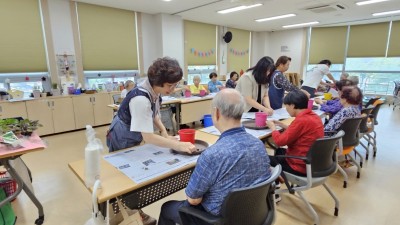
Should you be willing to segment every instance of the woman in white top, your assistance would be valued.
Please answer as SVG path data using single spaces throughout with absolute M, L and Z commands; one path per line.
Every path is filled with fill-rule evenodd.
M 128 92 L 134 88 L 135 87 L 135 83 L 131 80 L 127 80 L 124 84 L 124 88 L 126 89 L 122 90 L 121 94 L 121 98 L 125 98 Z
M 274 63 L 273 59 L 267 56 L 265 56 L 258 61 L 256 65 L 249 69 L 242 75 L 237 84 L 235 89 L 239 91 L 244 97 L 246 102 L 245 112 L 255 112 L 262 111 L 272 116 L 273 110 L 270 105 L 270 102 L 268 96 L 268 90 L 267 86 L 269 82 L 270 78 L 270 74 L 275 70 Z
M 330 73 L 329 69 L 331 65 L 331 61 L 329 60 L 323 60 L 321 61 L 320 61 L 318 65 L 317 65 L 309 71 L 307 73 L 304 79 L 304 81 L 301 88 L 309 93 L 312 99 L 315 95 L 315 91 L 319 84 L 325 85 L 334 86 L 335 80 L 331 73 Z M 333 81 L 334 82 L 330 84 L 323 82 L 322 81 L 324 75 L 327 75 L 329 79 Z

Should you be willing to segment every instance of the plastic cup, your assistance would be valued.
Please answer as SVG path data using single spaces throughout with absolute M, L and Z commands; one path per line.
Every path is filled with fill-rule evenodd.
M 332 93 L 331 93 L 327 92 L 329 93 L 324 93 L 324 99 L 327 100 L 331 100 L 332 98 Z
M 202 97 L 206 95 L 206 91 L 204 90 L 200 90 L 199 96 L 200 95 Z
M 263 112 L 256 112 L 255 115 L 255 125 L 258 127 L 262 127 L 266 126 L 267 114 Z
M 204 121 L 204 127 L 208 127 L 213 126 L 213 123 L 211 114 L 206 114 L 203 119 Z
M 315 100 L 311 99 L 309 100 L 308 101 L 308 109 L 312 110 L 313 105 L 314 101 Z
M 191 92 L 188 90 L 186 90 L 185 93 L 185 97 L 191 97 Z
M 195 132 L 197 132 L 193 129 L 182 129 L 178 131 L 180 137 L 180 141 L 183 142 L 191 142 L 193 145 L 195 142 Z

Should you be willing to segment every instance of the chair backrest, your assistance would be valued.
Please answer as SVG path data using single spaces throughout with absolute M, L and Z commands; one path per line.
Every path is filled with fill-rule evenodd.
M 344 123 L 338 128 L 338 130 L 342 130 L 346 133 L 345 134 L 342 139 L 343 141 L 343 147 L 353 146 L 357 146 L 359 143 L 359 127 L 362 120 L 365 116 L 366 115 L 358 117 L 346 119 Z
M 272 171 L 271 177 L 267 180 L 259 184 L 250 187 L 237 189 L 232 190 L 225 199 L 222 208 L 221 215 L 224 219 L 224 224 L 235 225 L 263 225 L 272 224 L 275 215 L 274 196 L 274 189 L 272 185 L 281 173 L 281 166 L 277 165 Z
M 307 158 L 311 163 L 312 177 L 325 177 L 330 175 L 336 171 L 337 162 L 336 161 L 336 147 L 339 139 L 345 135 L 344 131 L 341 130 L 334 135 L 335 136 L 321 138 L 316 140 L 311 147 L 307 154 Z
M 366 133 L 368 130 L 368 126 L 367 126 L 369 115 L 370 115 L 372 111 L 375 107 L 371 106 L 370 107 L 362 109 L 361 113 L 362 115 L 366 115 L 361 121 L 359 128 L 360 133 Z
M 113 97 L 114 104 L 118 104 L 121 103 L 121 95 L 119 94 L 115 94 L 111 97 Z
M 383 106 L 383 101 L 379 101 L 381 100 L 377 101 L 374 103 L 374 107 L 376 107 L 372 110 L 371 115 L 373 115 L 374 120 L 375 124 L 376 125 L 377 125 L 376 120 L 377 122 L 378 113 L 381 106 L 382 104 Z
M 374 105 L 375 102 L 381 98 L 379 97 L 374 97 L 370 99 L 369 100 L 365 105 L 365 108 L 367 108 L 371 105 Z

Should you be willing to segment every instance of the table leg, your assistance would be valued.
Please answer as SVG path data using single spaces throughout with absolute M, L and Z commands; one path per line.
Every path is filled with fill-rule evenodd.
M 33 193 L 29 188 L 24 182 L 23 180 L 9 163 L 9 159 L 3 159 L 1 161 L 6 169 L 9 173 L 16 181 L 19 187 L 18 187 L 17 191 L 15 196 L 19 194 L 20 193 L 22 188 L 28 196 L 38 209 L 39 214 L 39 218 L 35 220 L 35 224 L 40 225 L 44 222 L 44 213 L 42 204 L 39 201 Z M 3 200 L 0 204 L 0 206 L 6 203 Z M 14 198 L 13 195 L 12 196 L 8 196 Z
M 179 117 L 181 117 L 180 113 L 181 109 L 181 104 L 176 104 L 176 118 L 175 116 L 176 120 L 176 131 L 179 131 L 180 129 L 181 118 Z

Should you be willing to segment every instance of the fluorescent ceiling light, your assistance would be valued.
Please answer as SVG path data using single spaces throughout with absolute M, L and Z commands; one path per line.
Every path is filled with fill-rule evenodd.
M 318 24 L 320 22 L 316 21 L 312 21 L 314 22 L 310 22 L 304 23 L 296 24 L 281 26 L 284 28 L 300 27 L 310 25 Z
M 356 2 L 357 5 L 362 6 L 360 5 L 365 5 L 377 3 L 381 2 L 390 1 L 388 0 L 370 0 L 366 1 Z
M 244 5 L 236 7 L 223 10 L 218 11 L 218 13 L 223 14 L 229 13 L 237 11 L 251 8 L 260 6 L 263 4 L 259 3 L 257 4 L 255 4 L 247 6 L 242 6 Z
M 380 16 L 385 15 L 396 14 L 400 13 L 400 10 L 394 10 L 396 11 L 391 11 L 376 13 L 371 14 L 374 16 Z
M 257 22 L 259 22 L 268 21 L 273 20 L 286 18 L 296 16 L 296 14 L 285 14 L 287 15 L 283 15 L 272 17 L 265 18 L 259 19 L 254 20 Z

